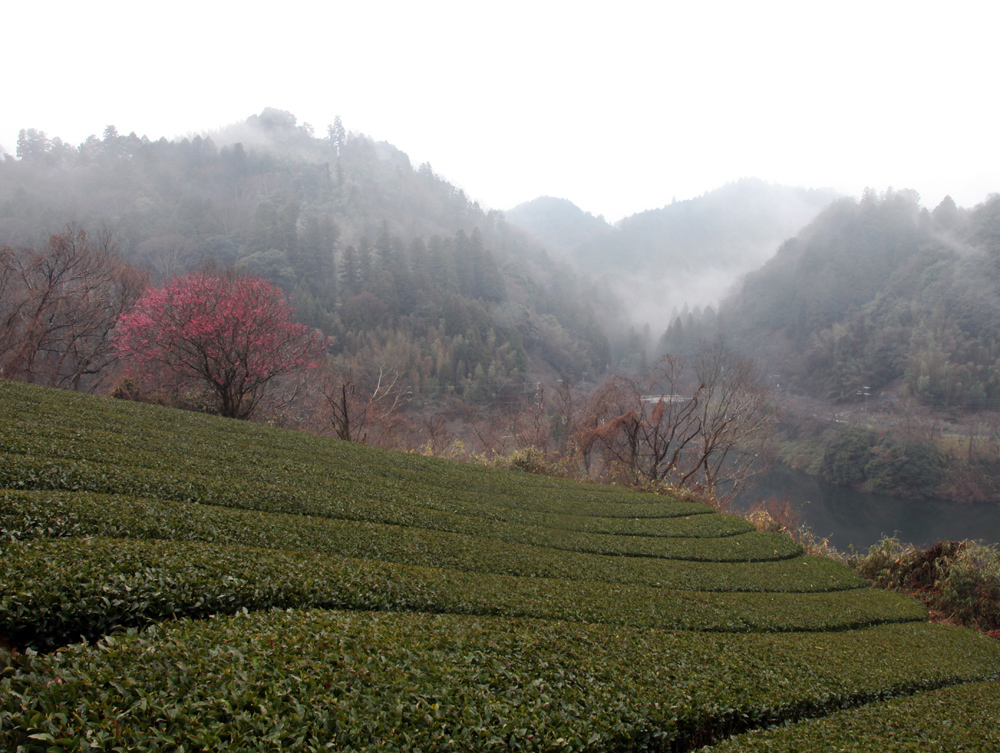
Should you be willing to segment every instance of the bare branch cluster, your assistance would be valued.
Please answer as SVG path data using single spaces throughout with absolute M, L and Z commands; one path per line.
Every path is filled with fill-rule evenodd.
M 106 379 L 117 359 L 117 352 L 112 346 L 112 333 L 119 317 L 134 305 L 146 288 L 148 277 L 144 271 L 122 261 L 112 236 L 106 232 L 90 235 L 80 228 L 68 227 L 63 233 L 52 235 L 42 249 L 0 247 L 0 372 L 4 377 L 77 390 L 95 391 Z
M 664 356 L 647 373 L 635 378 L 613 376 L 591 394 L 573 435 L 589 472 L 594 461 L 601 463 L 601 472 L 611 468 L 626 469 L 638 481 L 663 481 L 673 485 L 697 489 L 724 504 L 741 491 L 765 466 L 766 450 L 776 423 L 772 390 L 764 384 L 754 364 L 719 345 L 706 348 L 691 358 Z
M 324 376 L 321 389 L 329 414 L 329 423 L 335 436 L 343 440 L 382 446 L 392 446 L 398 443 L 392 440 L 401 420 L 397 412 L 406 398 L 407 390 L 401 386 L 399 372 L 379 365 L 377 374 L 370 380 L 358 377 L 351 369 L 341 372 L 331 369 Z

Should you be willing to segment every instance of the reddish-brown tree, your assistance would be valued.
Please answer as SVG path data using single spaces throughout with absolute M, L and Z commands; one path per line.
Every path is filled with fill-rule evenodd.
M 624 470 L 637 480 L 662 481 L 702 491 L 723 504 L 733 498 L 762 468 L 775 423 L 772 390 L 765 385 L 753 363 L 718 345 L 704 349 L 691 359 L 664 356 L 649 371 L 636 379 L 613 375 L 591 395 L 574 437 L 587 465 L 597 455 L 604 470 Z
M 167 381 L 174 386 L 193 385 L 209 389 L 220 415 L 235 418 L 250 418 L 278 377 L 301 373 L 313 367 L 325 351 L 325 340 L 293 320 L 292 311 L 280 289 L 259 278 L 196 272 L 174 279 L 162 288 L 152 289 L 120 320 L 115 343 L 129 369 L 146 380 Z

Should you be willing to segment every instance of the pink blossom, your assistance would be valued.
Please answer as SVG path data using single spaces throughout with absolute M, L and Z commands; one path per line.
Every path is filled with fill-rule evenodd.
M 149 290 L 130 312 L 120 318 L 117 327 L 116 347 L 133 373 L 162 382 L 199 383 L 209 388 L 217 398 L 221 415 L 240 418 L 250 417 L 274 378 L 311 366 L 325 351 L 326 340 L 293 320 L 293 312 L 280 290 L 264 280 L 256 278 L 192 273 L 172 280 L 162 288 Z

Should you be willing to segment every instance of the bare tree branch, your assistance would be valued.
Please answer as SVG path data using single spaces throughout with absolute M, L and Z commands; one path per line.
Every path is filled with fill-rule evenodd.
M 69 227 L 63 233 L 52 236 L 41 250 L 0 248 L 0 372 L 6 377 L 93 392 L 99 387 L 118 358 L 111 342 L 112 332 L 120 316 L 134 305 L 145 289 L 149 278 L 144 271 L 122 262 L 111 233 L 103 232 L 90 236 L 83 230 Z
M 754 365 L 718 344 L 704 349 L 690 360 L 665 355 L 648 372 L 634 379 L 613 375 L 590 396 L 584 420 L 574 435 L 588 465 L 595 451 L 600 457 L 605 470 L 612 467 L 627 468 L 638 480 L 663 481 L 700 490 L 725 505 L 764 468 L 765 449 L 775 426 L 772 391 L 764 385 Z

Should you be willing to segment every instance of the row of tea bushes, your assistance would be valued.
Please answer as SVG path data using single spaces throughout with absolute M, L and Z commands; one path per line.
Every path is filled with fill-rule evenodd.
M 303 515 L 320 518 L 343 519 L 452 532 L 519 543 L 603 554 L 717 561 L 747 561 L 798 556 L 804 550 L 786 536 L 757 532 L 733 516 L 712 514 L 678 517 L 646 526 L 644 521 L 633 521 L 632 533 L 597 533 L 512 522 L 386 503 L 349 501 L 352 510 L 333 502 L 321 502 L 308 506 L 263 502 L 242 501 L 232 509 Z M 145 483 L 127 485 L 126 493 L 111 491 L 123 485 L 106 483 L 108 474 L 102 470 L 94 472 L 96 484 L 82 480 L 78 465 L 61 476 L 72 479 L 52 487 L 73 494 L 110 494 L 119 497 L 176 501 L 169 495 L 157 494 L 158 485 Z M 9 483 L 8 489 L 46 488 L 32 481 L 47 465 L 45 461 L 17 456 L 5 456 L 0 475 L 9 474 L 28 481 Z M 720 541 L 727 537 L 734 537 L 733 541 Z
M 678 520 L 706 519 L 686 528 L 697 536 L 731 535 L 752 530 L 752 526 L 737 517 L 717 515 L 700 503 L 675 502 L 665 499 L 655 506 L 660 515 L 633 516 L 634 505 L 609 503 L 600 507 L 603 516 L 574 513 L 558 513 L 522 509 L 497 503 L 496 499 L 470 501 L 461 499 L 461 488 L 477 483 L 474 475 L 453 487 L 440 487 L 437 494 L 416 494 L 413 486 L 395 490 L 370 488 L 372 484 L 358 480 L 338 485 L 316 482 L 330 474 L 336 466 L 300 468 L 296 480 L 280 484 L 251 472 L 226 474 L 207 466 L 198 473 L 187 473 L 175 468 L 153 469 L 128 464 L 133 458 L 122 455 L 117 463 L 102 463 L 40 455 L 0 453 L 6 462 L 0 468 L 0 488 L 65 490 L 127 495 L 268 511 L 331 517 L 369 519 L 376 517 L 381 522 L 414 524 L 435 513 L 477 518 L 520 525 L 602 534 L 642 536 L 689 535 L 684 531 L 678 532 Z
M 312 497 L 338 499 L 344 497 L 401 503 L 463 513 L 470 509 L 499 515 L 505 510 L 514 522 L 523 522 L 518 515 L 654 518 L 711 513 L 711 508 L 700 503 L 676 502 L 615 487 L 584 485 L 555 478 L 509 472 L 415 455 L 403 455 L 351 443 L 319 441 L 314 436 L 243 422 L 222 422 L 212 417 L 82 395 L 54 394 L 41 388 L 0 380 L 0 421 L 10 429 L 0 436 L 0 454 L 31 457 L 42 463 L 29 480 L 40 488 L 78 488 L 92 491 L 236 505 L 241 500 L 310 504 Z M 103 488 L 97 488 L 102 470 L 107 473 Z M 0 487 L 14 488 L 3 478 Z
M 865 579 L 832 560 L 817 557 L 775 558 L 784 539 L 773 534 L 750 534 L 722 539 L 672 539 L 677 554 L 687 554 L 693 561 L 671 561 L 634 557 L 607 556 L 557 549 L 568 544 L 558 531 L 552 549 L 533 542 L 545 541 L 544 529 L 529 537 L 512 527 L 507 533 L 513 542 L 476 535 L 354 521 L 263 513 L 173 502 L 57 492 L 0 492 L 0 537 L 16 540 L 81 536 L 189 541 L 311 552 L 381 560 L 390 562 L 510 575 L 639 584 L 674 589 L 714 591 L 829 591 L 865 587 Z M 722 560 L 744 557 L 743 562 L 710 562 L 712 555 Z M 473 531 L 482 521 L 473 521 Z
M 752 727 L 777 724 L 924 689 L 977 679 L 1000 661 L 1000 645 L 968 631 L 940 631 L 920 622 L 844 633 L 765 635 L 716 635 L 639 630 L 616 626 L 446 615 L 281 611 L 166 624 L 140 633 L 121 634 L 93 646 L 76 645 L 48 656 L 21 656 L 0 681 L 0 748 L 7 750 L 184 750 L 523 751 L 685 750 Z M 825 750 L 824 746 L 781 749 Z
M 199 617 L 238 611 L 310 607 L 522 616 L 681 630 L 716 631 L 809 631 L 842 630 L 876 624 L 926 619 L 926 609 L 915 600 L 895 593 L 863 589 L 822 593 L 736 593 L 669 590 L 647 586 L 469 572 L 315 554 L 193 542 L 69 538 L 5 543 L 0 562 L 0 632 L 19 645 L 45 650 L 80 639 L 93 640 L 119 626 L 139 626 L 166 618 Z
M 926 610 L 909 597 L 861 588 L 847 570 L 803 555 L 789 538 L 749 531 L 748 524 L 699 504 L 377 450 L 262 426 L 0 382 L 0 636 L 28 651 L 0 657 L 0 750 L 593 750 L 689 750 L 750 729 L 795 721 L 891 698 L 997 677 L 1000 645 L 974 633 L 926 624 Z
M 1000 750 L 1000 681 L 959 685 L 834 713 L 829 716 L 738 736 L 711 748 L 712 753 L 799 753 L 803 751 L 848 750 L 858 753 L 899 753 L 955 751 L 980 751 L 984 753 Z
M 224 507 L 240 510 L 254 510 L 410 526 L 503 539 L 520 536 L 530 543 L 540 536 L 551 538 L 560 537 L 568 541 L 601 541 L 591 536 L 620 536 L 640 538 L 695 539 L 720 538 L 754 532 L 754 528 L 743 519 L 732 515 L 707 514 L 677 515 L 669 517 L 632 519 L 591 517 L 579 515 L 548 515 L 537 513 L 531 516 L 533 522 L 506 520 L 484 505 L 481 510 L 463 514 L 417 506 L 408 508 L 373 501 L 365 505 L 354 504 L 350 510 L 333 500 L 316 502 L 306 509 L 292 504 L 263 509 L 251 500 L 234 499 Z M 94 473 L 90 480 L 76 469 L 71 477 L 52 470 L 54 466 L 43 459 L 31 459 L 16 455 L 2 456 L 7 464 L 0 472 L 10 478 L 8 488 L 54 490 L 69 494 L 107 494 L 121 496 L 155 498 L 153 494 L 141 495 L 94 491 L 85 487 L 99 485 L 111 487 L 106 474 Z M 160 496 L 163 501 L 199 502 L 203 500 L 178 500 Z M 46 480 L 46 476 L 59 475 L 56 480 Z M 50 494 L 57 501 L 59 494 Z

